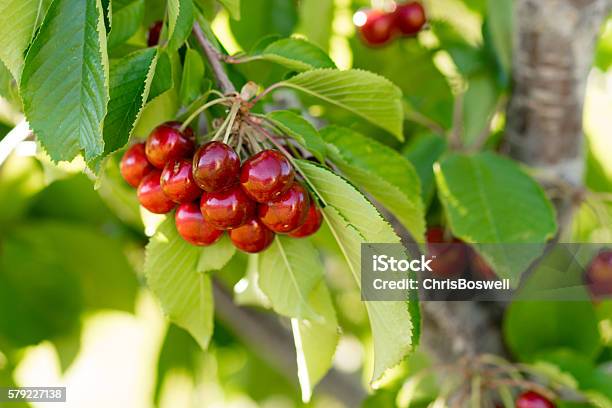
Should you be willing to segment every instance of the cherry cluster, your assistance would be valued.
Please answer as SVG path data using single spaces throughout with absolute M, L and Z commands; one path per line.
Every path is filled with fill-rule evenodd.
M 226 230 L 234 245 L 245 252 L 256 253 L 264 250 L 270 245 L 276 232 L 298 238 L 314 234 L 321 225 L 322 215 L 313 199 L 297 178 L 295 171 L 287 157 L 279 151 L 270 149 L 263 150 L 246 159 L 242 164 L 239 156 L 231 146 L 219 141 L 211 141 L 196 149 L 193 131 L 187 127 L 181 132 L 181 124 L 177 122 L 167 122 L 154 129 L 144 143 L 135 144 L 127 150 L 121 161 L 121 174 L 128 183 L 136 188 L 140 204 L 152 213 L 165 214 L 176 208 L 175 217 L 177 232 L 192 245 L 205 246 L 214 244 Z
M 409 3 L 399 4 L 391 11 L 387 11 L 379 9 L 373 9 L 361 10 L 356 13 L 353 18 L 354 22 L 357 27 L 362 39 L 367 45 L 374 46 L 380 46 L 386 44 L 398 35 L 407 36 L 415 36 L 423 27 L 427 21 L 425 11 L 420 2 L 407 2 Z

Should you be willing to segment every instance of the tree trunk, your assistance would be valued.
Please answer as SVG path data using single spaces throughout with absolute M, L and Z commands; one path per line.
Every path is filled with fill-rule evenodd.
M 582 120 L 585 91 L 588 74 L 591 69 L 596 42 L 601 25 L 612 8 L 612 0 L 515 0 L 513 73 L 514 87 L 507 113 L 507 129 L 505 139 L 512 157 L 534 168 L 547 179 L 558 179 L 576 188 L 582 187 L 583 165 L 584 158 L 582 153 L 583 135 Z M 501 305 L 466 302 L 430 302 L 423 305 L 423 346 L 440 360 L 446 362 L 483 352 L 503 353 L 501 330 Z M 556 202 L 560 225 L 566 225 L 571 217 L 572 196 Z

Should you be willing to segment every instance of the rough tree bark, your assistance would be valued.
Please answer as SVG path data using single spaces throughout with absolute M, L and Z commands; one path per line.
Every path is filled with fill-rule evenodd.
M 506 139 L 510 155 L 534 168 L 543 176 L 543 180 L 559 180 L 577 189 L 582 186 L 583 166 L 582 141 L 583 132 L 582 119 L 586 82 L 592 63 L 597 37 L 603 21 L 612 9 L 612 0 L 515 0 L 513 74 L 514 87 L 508 109 Z M 441 361 L 454 361 L 462 357 L 484 352 L 503 353 L 504 349 L 500 330 L 501 316 L 500 306 L 462 302 L 431 302 L 423 304 L 423 345 Z M 565 226 L 571 217 L 574 196 L 566 196 L 555 202 L 560 226 Z

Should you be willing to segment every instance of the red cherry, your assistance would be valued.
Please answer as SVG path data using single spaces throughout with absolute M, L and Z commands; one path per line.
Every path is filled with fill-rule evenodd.
M 144 177 L 138 187 L 137 194 L 140 204 L 151 212 L 159 214 L 164 214 L 174 209 L 175 203 L 171 200 L 163 193 L 160 182 L 161 174 L 160 170 L 154 169 Z
M 192 161 L 185 159 L 181 159 L 177 161 L 171 161 L 167 163 L 162 172 L 160 181 L 162 189 L 165 195 L 177 203 L 184 203 L 193 201 L 198 198 L 202 192 L 196 184 L 192 176 Z
M 483 257 L 479 255 L 476 251 L 472 250 L 470 252 L 470 268 L 475 278 L 483 278 L 487 280 L 494 280 L 498 278 L 495 272 Z
M 277 199 L 264 204 L 260 204 L 258 210 L 258 215 L 263 224 L 273 231 L 279 233 L 287 233 L 294 230 L 303 225 L 307 217 L 310 204 L 309 196 L 306 190 L 298 183 L 294 183 L 290 188 Z
M 272 242 L 274 237 L 274 233 L 264 226 L 262 222 L 256 218 L 249 221 L 243 225 L 235 229 L 229 231 L 229 235 L 234 245 L 241 250 L 245 252 L 252 253 L 260 252 L 267 248 Z
M 281 153 L 275 150 L 264 150 L 251 157 L 243 164 L 240 175 L 240 182 L 244 190 L 251 198 L 260 203 L 265 203 L 273 200 L 277 198 L 291 187 L 295 174 L 293 169 L 287 158 Z
M 204 218 L 197 203 L 182 203 L 177 209 L 175 216 L 175 221 L 177 230 L 182 237 L 188 242 L 194 245 L 201 246 L 207 246 L 216 242 L 222 236 L 223 231 L 216 229 L 208 222 Z
M 163 21 L 159 20 L 151 24 L 151 25 L 148 30 L 147 37 L 147 46 L 151 47 L 157 45 L 159 42 L 161 31 L 163 27 Z
M 586 272 L 586 279 L 590 292 L 597 297 L 612 295 L 612 250 L 603 250 L 596 256 L 592 260 Z
M 517 398 L 516 403 L 516 408 L 555 408 L 555 404 L 554 404 L 545 397 L 540 394 L 533 391 L 528 391 L 523 393 Z
M 386 43 L 393 37 L 395 26 L 395 18 L 393 13 L 387 13 L 381 10 L 374 9 L 356 12 L 354 19 L 362 38 L 366 44 L 373 46 L 378 46 Z
M 195 137 L 195 136 L 192 128 L 188 127 L 187 126 L 183 132 L 184 136 L 194 141 Z M 163 124 L 167 126 L 168 126 L 176 130 L 180 130 L 182 123 L 177 121 L 170 121 Z
M 163 169 L 167 162 L 188 157 L 193 153 L 194 148 L 194 144 L 193 140 L 182 133 L 176 128 L 175 123 L 171 122 L 160 125 L 152 131 L 147 140 L 145 150 L 149 162 L 159 169 Z
M 403 35 L 415 35 L 420 31 L 426 22 L 426 15 L 423 6 L 417 2 L 411 2 L 404 4 L 398 5 L 394 13 L 395 21 L 395 25 Z
M 240 169 L 240 159 L 232 147 L 226 144 L 218 141 L 214 141 L 206 144 L 199 148 L 195 154 L 193 160 L 193 173 L 194 179 L 200 188 L 209 192 L 218 191 L 236 183 Z
M 317 232 L 321 225 L 322 221 L 322 215 L 320 210 L 315 204 L 311 197 L 310 201 L 311 203 L 306 220 L 303 225 L 294 230 L 289 233 L 289 236 L 296 238 L 301 238 L 306 237 L 312 235 Z
M 138 143 L 129 148 L 123 156 L 120 165 L 120 170 L 123 177 L 130 185 L 137 188 L 144 176 L 155 168 L 149 163 L 145 153 L 145 143 Z
M 430 265 L 433 274 L 437 276 L 446 277 L 459 275 L 465 271 L 468 261 L 468 247 L 459 239 L 445 236 L 445 232 L 443 228 L 439 227 L 433 227 L 427 230 L 426 237 L 428 244 L 428 248 L 430 255 L 435 256 Z
M 220 191 L 214 192 L 204 192 L 201 199 L 200 208 L 206 220 L 212 224 L 216 229 L 230 229 L 239 227 L 250 219 L 254 217 L 256 209 L 256 205 L 244 192 L 238 185 Z

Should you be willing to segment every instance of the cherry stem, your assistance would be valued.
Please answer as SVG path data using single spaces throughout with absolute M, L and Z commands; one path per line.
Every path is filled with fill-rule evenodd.
M 240 106 L 240 102 L 235 102 L 232 106 L 229 115 L 228 114 L 229 121 L 226 127 L 226 129 L 223 141 L 226 145 L 228 143 L 231 132 Z
M 179 130 L 182 133 L 196 117 L 205 110 L 217 104 L 222 103 L 228 101 L 232 99 L 231 97 L 221 97 L 223 98 L 218 98 L 211 101 L 203 105 L 197 109 L 184 121 Z
M 203 50 L 214 74 L 217 81 L 217 84 L 223 93 L 227 94 L 237 92 L 234 86 L 227 75 L 220 62 L 222 58 L 221 54 L 219 52 L 206 37 L 202 29 L 197 22 L 194 22 L 193 29 L 193 34 Z
M 254 105 L 267 95 L 272 91 L 284 85 L 284 83 L 283 82 L 279 82 L 272 85 L 265 89 L 251 101 L 251 105 Z

